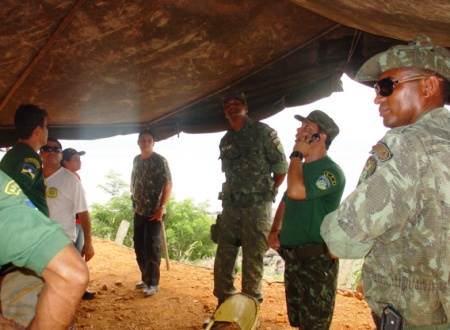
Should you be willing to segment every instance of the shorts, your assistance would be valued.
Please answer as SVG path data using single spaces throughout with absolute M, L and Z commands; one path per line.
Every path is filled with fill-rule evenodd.
M 10 262 L 19 267 L 25 267 L 31 269 L 40 277 L 43 271 L 56 254 L 60 252 L 64 247 L 73 243 L 64 233 L 60 224 L 48 218 L 38 211 L 27 206 L 18 206 L 16 207 L 8 207 L 0 212 L 0 265 L 4 265 Z

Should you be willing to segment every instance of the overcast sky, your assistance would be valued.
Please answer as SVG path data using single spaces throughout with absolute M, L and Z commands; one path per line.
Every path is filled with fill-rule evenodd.
M 330 147 L 329 154 L 343 169 L 347 178 L 346 195 L 356 186 L 360 173 L 372 147 L 384 134 L 386 130 L 378 113 L 378 108 L 373 102 L 375 94 L 373 89 L 361 85 L 344 76 L 343 81 L 345 92 L 335 93 L 330 97 L 305 106 L 286 109 L 274 116 L 263 121 L 278 131 L 287 156 L 291 153 L 294 143 L 296 129 L 301 123 L 293 118 L 296 113 L 305 116 L 315 109 L 319 109 L 327 113 L 336 121 L 341 131 Z M 173 177 L 173 193 L 178 201 L 187 198 L 192 198 L 197 202 L 210 201 L 211 211 L 219 211 L 221 207 L 217 197 L 224 179 L 219 160 L 219 142 L 224 132 L 210 134 L 181 134 L 155 144 L 155 151 L 167 158 Z M 105 176 L 111 169 L 123 175 L 124 181 L 129 182 L 133 158 L 140 152 L 137 143 L 137 134 L 90 141 L 62 141 L 64 148 L 70 147 L 87 152 L 82 158 L 82 168 L 79 173 L 88 196 L 88 203 L 105 202 L 108 198 L 96 185 L 105 182 Z M 280 198 L 286 188 L 285 182 L 280 190 Z M 248 115 L 251 117 L 251 108 Z M 274 206 L 279 203 L 279 198 Z

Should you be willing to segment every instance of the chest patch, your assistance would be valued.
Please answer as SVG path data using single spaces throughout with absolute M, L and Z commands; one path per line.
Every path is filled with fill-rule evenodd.
M 53 187 L 49 187 L 51 188 L 48 188 L 46 195 L 49 198 L 56 198 L 58 194 L 58 192 L 57 188 Z

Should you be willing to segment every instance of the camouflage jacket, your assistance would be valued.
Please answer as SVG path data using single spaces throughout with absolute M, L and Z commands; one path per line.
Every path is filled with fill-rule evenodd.
M 373 148 L 356 190 L 345 199 L 338 210 L 326 216 L 321 227 L 321 234 L 332 253 L 338 257 L 350 259 L 365 258 L 362 274 L 363 289 L 367 301 L 374 312 L 380 315 L 383 307 L 390 303 L 404 316 L 406 324 L 419 326 L 440 324 L 450 322 L 450 121 L 450 115 L 446 108 L 437 108 L 425 114 L 414 124 L 391 129 Z
M 134 206 L 134 210 L 138 215 L 149 216 L 155 213 L 160 205 L 160 201 L 164 186 L 172 182 L 171 174 L 167 160 L 162 156 L 154 152 L 148 159 L 142 159 L 141 155 L 137 155 L 134 159 L 130 186 Z
M 276 131 L 267 125 L 248 118 L 243 129 L 237 131 L 229 130 L 221 140 L 220 145 L 220 158 L 222 161 L 222 171 L 225 173 L 226 181 L 223 185 L 222 193 L 225 200 L 230 198 L 234 200 L 245 199 L 250 195 L 259 196 L 263 196 L 263 200 L 269 201 L 273 198 L 272 194 L 273 184 L 272 173 L 284 174 L 287 173 L 288 166 L 282 145 Z

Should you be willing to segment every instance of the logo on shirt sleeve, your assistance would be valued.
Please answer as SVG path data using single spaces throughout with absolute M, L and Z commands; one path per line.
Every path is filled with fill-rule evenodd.
M 21 191 L 21 189 L 20 187 L 15 181 L 11 180 L 6 185 L 4 191 L 6 194 L 13 195 L 19 195 Z
M 26 175 L 30 177 L 33 180 L 35 178 L 37 170 L 32 166 L 28 164 L 24 164 L 23 169 L 22 167 L 21 173 Z
M 337 184 L 337 180 L 333 173 L 329 172 L 330 171 L 325 171 L 323 175 L 318 178 L 316 182 L 316 186 L 321 190 L 326 190 Z

